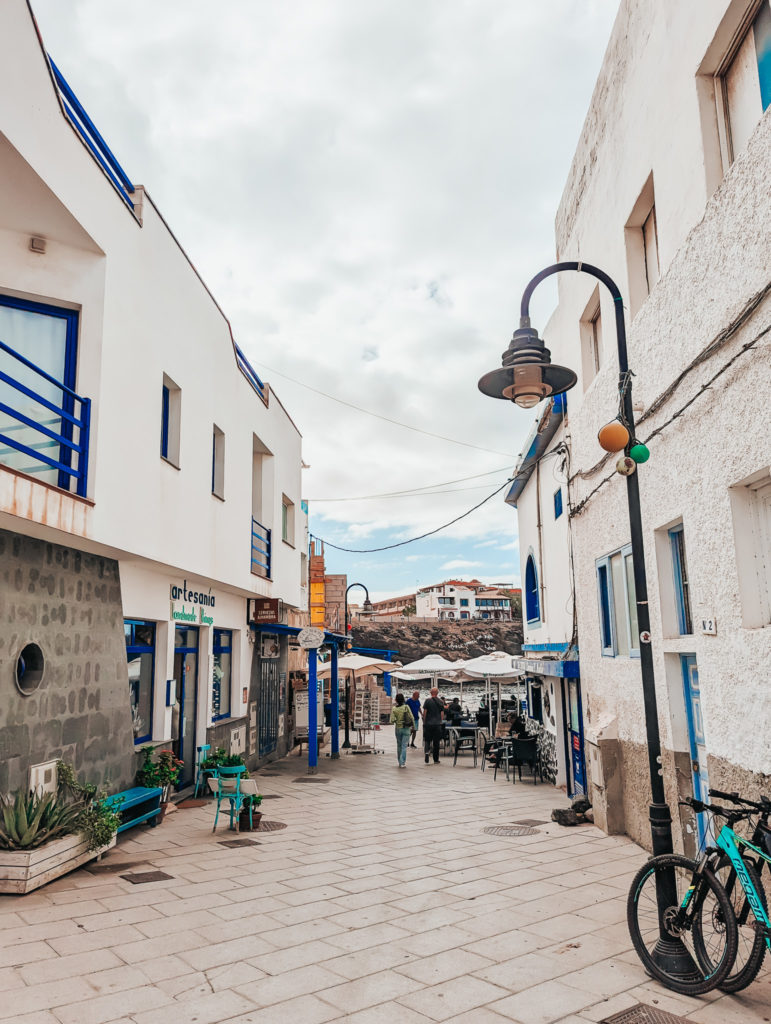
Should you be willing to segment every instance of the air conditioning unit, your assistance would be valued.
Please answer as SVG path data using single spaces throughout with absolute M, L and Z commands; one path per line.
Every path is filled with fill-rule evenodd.
M 49 793 L 56 794 L 58 786 L 57 765 L 57 760 L 53 760 L 31 766 L 29 770 L 29 789 L 39 794 Z

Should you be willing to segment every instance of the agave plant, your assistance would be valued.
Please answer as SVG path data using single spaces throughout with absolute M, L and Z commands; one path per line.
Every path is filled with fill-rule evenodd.
M 79 832 L 79 820 L 83 810 L 83 804 L 66 802 L 54 794 L 42 794 L 17 792 L 14 799 L 0 795 L 0 849 L 27 850 L 36 848 L 54 839 Z

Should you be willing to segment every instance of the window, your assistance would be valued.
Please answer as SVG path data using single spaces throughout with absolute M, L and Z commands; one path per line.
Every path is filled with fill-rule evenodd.
M 231 716 L 231 680 L 232 658 L 232 631 L 214 628 L 213 633 L 213 668 L 212 691 L 212 719 L 216 721 Z
M 0 367 L 4 373 L 34 394 L 25 394 L 5 382 L 0 382 L 0 401 L 9 411 L 0 411 L 0 463 L 58 487 L 69 489 L 71 475 L 55 465 L 72 466 L 72 448 L 66 443 L 74 441 L 72 422 L 67 417 L 81 411 L 74 409 L 74 399 L 53 383 L 0 348 Z M 77 311 L 0 295 L 0 340 L 14 353 L 33 364 L 39 370 L 71 390 L 75 390 L 77 353 L 78 315 Z
M 295 525 L 295 507 L 293 502 L 284 495 L 282 497 L 282 540 L 294 547 Z
M 631 313 L 634 317 L 660 278 L 659 251 L 653 176 L 651 173 L 635 203 L 625 226 L 625 238 L 628 272 L 630 304 Z
M 596 562 L 601 646 L 602 654 L 609 657 L 622 656 L 639 657 L 639 631 L 631 545 Z
M 469 603 L 468 599 L 463 599 L 462 597 L 460 600 L 460 606 L 463 607 L 468 607 Z
M 599 285 L 594 290 L 581 318 L 580 325 L 582 373 L 583 390 L 587 389 L 599 371 L 602 360 L 602 324 Z
M 679 631 L 680 635 L 689 635 L 693 633 L 689 583 L 686 558 L 683 526 L 680 524 L 669 531 L 669 535 L 671 547 L 675 598 Z
M 540 605 L 538 585 L 538 576 L 533 554 L 528 555 L 526 566 L 525 580 L 526 616 L 528 624 L 539 623 L 541 618 L 540 611 Z
M 732 508 L 742 624 L 746 628 L 758 628 L 771 624 L 771 471 L 768 467 L 740 485 L 728 489 Z
M 176 468 L 179 468 L 180 460 L 181 389 L 164 373 L 162 382 L 161 403 L 161 428 L 160 451 L 161 457 Z
M 561 486 L 554 494 L 553 498 L 554 502 L 554 518 L 557 519 L 563 514 L 563 500 Z
M 223 431 L 214 424 L 212 438 L 212 453 L 211 486 L 212 494 L 224 501 L 225 450 L 225 436 Z
M 150 740 L 152 733 L 152 713 L 154 682 L 154 664 L 156 628 L 155 623 L 136 620 L 125 620 L 124 629 L 128 667 L 129 691 L 134 738 L 134 743 L 141 743 Z
M 454 605 L 455 601 L 455 597 L 440 597 L 436 600 L 438 600 L 438 604 L 443 605 Z
M 763 0 L 758 4 L 752 4 L 749 10 L 749 23 L 737 33 L 737 41 L 729 49 L 715 76 L 715 92 L 723 162 L 727 169 L 746 146 L 763 113 L 771 103 L 771 5 L 768 0 Z

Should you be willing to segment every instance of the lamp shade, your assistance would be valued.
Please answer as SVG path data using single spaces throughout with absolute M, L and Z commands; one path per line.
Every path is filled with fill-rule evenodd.
M 523 317 L 522 326 L 515 331 L 508 349 L 503 353 L 501 368 L 488 372 L 478 382 L 479 391 L 490 397 L 511 400 L 523 408 L 532 408 L 545 398 L 569 390 L 577 383 L 577 375 L 570 369 L 551 363 L 550 352 L 538 336 L 537 331 L 529 326 L 529 320 Z

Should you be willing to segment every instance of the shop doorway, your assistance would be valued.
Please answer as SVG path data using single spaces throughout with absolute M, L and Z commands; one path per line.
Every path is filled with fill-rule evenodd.
M 176 702 L 172 710 L 172 748 L 176 756 L 183 761 L 177 788 L 181 789 L 193 783 L 194 779 L 196 755 L 196 730 L 198 695 L 198 663 L 199 631 L 197 627 L 175 626 L 174 674 Z
M 698 667 L 695 654 L 682 654 L 680 657 L 682 672 L 690 748 L 694 797 L 705 802 L 709 801 L 709 782 L 707 768 L 707 754 L 701 706 L 701 698 Z M 705 839 L 707 826 L 706 813 L 696 815 L 700 848 Z
M 260 673 L 258 699 L 258 746 L 259 756 L 263 757 L 273 752 L 277 748 L 279 708 L 279 663 L 277 659 L 262 659 L 260 667 Z
M 567 706 L 566 725 L 569 760 L 568 769 L 569 795 L 573 797 L 587 794 L 586 779 L 581 692 L 579 679 L 572 678 L 567 680 Z

